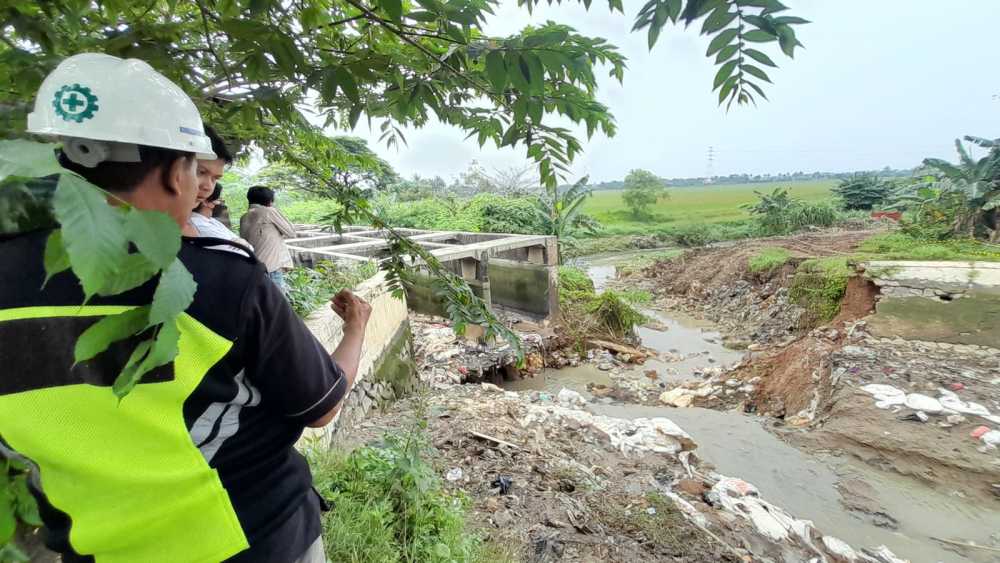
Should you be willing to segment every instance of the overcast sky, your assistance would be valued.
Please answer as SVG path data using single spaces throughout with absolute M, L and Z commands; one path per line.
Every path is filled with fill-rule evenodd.
M 769 99 L 757 107 L 719 108 L 711 88 L 715 67 L 704 55 L 709 40 L 697 35 L 697 29 L 666 27 L 654 51 L 647 51 L 645 33 L 627 33 L 641 0 L 625 0 L 627 16 L 609 14 L 602 0 L 595 1 L 589 13 L 576 3 L 538 9 L 532 17 L 509 0 L 486 29 L 491 35 L 506 34 L 549 19 L 569 24 L 585 35 L 603 36 L 618 46 L 629 61 L 623 86 L 601 72 L 598 99 L 611 108 L 619 128 L 615 138 L 594 135 L 572 166 L 574 177 L 590 174 L 592 182 L 620 179 L 632 168 L 646 168 L 663 177 L 693 177 L 706 175 L 709 145 L 715 148 L 714 174 L 836 171 L 915 166 L 925 155 L 954 159 L 953 139 L 966 134 L 988 137 L 1000 137 L 1000 55 L 995 44 L 1000 14 L 1000 0 L 783 0 L 793 14 L 814 22 L 797 28 L 804 47 L 792 61 L 779 53 L 776 44 L 765 45 L 780 68 L 767 70 L 775 84 L 765 86 Z M 441 176 L 450 180 L 475 158 L 488 167 L 514 166 L 525 163 L 524 148 L 497 150 L 489 144 L 483 149 L 457 129 L 436 123 L 406 131 L 409 146 L 388 150 L 362 125 L 354 133 L 365 137 L 403 175 Z

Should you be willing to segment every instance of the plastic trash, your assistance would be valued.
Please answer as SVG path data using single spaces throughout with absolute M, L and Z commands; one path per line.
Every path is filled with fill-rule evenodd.
M 986 434 L 991 431 L 989 427 L 985 426 L 978 426 L 970 432 L 970 436 L 975 439 L 979 439 Z
M 964 414 L 969 414 L 988 418 L 991 414 L 988 408 L 980 404 L 972 402 L 966 402 L 961 400 L 954 396 L 942 396 L 940 399 L 941 406 L 949 410 Z
M 454 482 L 460 480 L 463 476 L 463 472 L 461 468 L 456 468 L 451 469 L 447 472 L 445 477 L 448 482 Z
M 512 479 L 510 476 L 500 475 L 490 485 L 495 488 L 499 488 L 499 495 L 507 495 L 512 485 Z
M 992 430 L 985 433 L 981 436 L 981 440 L 988 446 L 996 447 L 1000 447 L 1000 431 Z
M 901 390 L 890 385 L 878 384 L 868 384 L 860 388 L 872 395 L 876 402 L 876 407 L 882 409 L 886 409 L 892 406 L 904 404 L 906 400 L 906 394 Z
M 934 414 L 942 412 L 943 407 L 939 400 L 925 395 L 914 393 L 912 393 L 906 396 L 905 405 L 913 410 L 922 411 L 926 413 Z
M 949 385 L 949 389 L 952 391 L 959 391 L 963 390 L 966 386 L 962 383 L 960 382 L 956 382 Z
M 557 394 L 557 400 L 562 406 L 571 407 L 585 405 L 587 401 L 580 393 L 563 387 Z

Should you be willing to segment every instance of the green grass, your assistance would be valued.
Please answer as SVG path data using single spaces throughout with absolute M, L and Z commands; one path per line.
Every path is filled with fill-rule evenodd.
M 777 247 L 766 248 L 748 259 L 748 268 L 751 273 L 768 273 L 781 267 L 790 259 L 791 255 L 789 251 L 783 248 Z
M 584 203 L 583 210 L 600 221 L 605 228 L 603 234 L 650 234 L 668 227 L 678 228 L 691 225 L 736 222 L 747 219 L 749 215 L 746 210 L 740 209 L 741 204 L 757 202 L 755 191 L 768 192 L 778 187 L 787 187 L 792 197 L 808 202 L 817 202 L 831 197 L 831 189 L 836 183 L 830 179 L 805 182 L 773 183 L 679 187 L 669 188 L 670 199 L 660 200 L 651 209 L 651 219 L 638 221 L 630 215 L 622 199 L 622 191 L 614 190 L 598 191 Z
M 387 435 L 380 445 L 366 446 L 347 453 L 318 448 L 307 450 L 316 489 L 333 507 L 323 515 L 323 536 L 329 561 L 360 563 L 435 563 L 505 561 L 501 552 L 485 544 L 479 535 L 472 531 L 466 520 L 469 501 L 464 494 L 447 490 L 428 459 L 431 454 L 425 432 L 414 428 L 404 434 Z
M 832 320 L 840 310 L 841 301 L 846 291 L 848 280 L 856 274 L 849 265 L 847 257 L 830 257 L 807 260 L 799 265 L 789 287 L 789 298 L 807 310 L 806 322 L 813 326 Z
M 901 233 L 889 233 L 869 238 L 860 245 L 857 259 L 906 260 L 977 261 L 1000 261 L 1000 246 L 992 245 L 969 239 L 931 240 L 922 239 Z

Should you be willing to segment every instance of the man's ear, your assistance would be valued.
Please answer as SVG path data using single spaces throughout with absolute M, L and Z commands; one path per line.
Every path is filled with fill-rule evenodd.
M 165 189 L 173 195 L 180 195 L 182 191 L 183 180 L 186 167 L 190 166 L 190 159 L 182 156 L 173 161 L 165 172 L 163 179 Z

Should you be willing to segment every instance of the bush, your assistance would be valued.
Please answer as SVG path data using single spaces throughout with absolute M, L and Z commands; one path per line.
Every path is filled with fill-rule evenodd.
M 579 268 L 571 266 L 560 266 L 558 273 L 560 295 L 574 295 L 593 296 L 595 292 L 595 288 L 594 284 L 585 271 Z
M 748 268 L 751 273 L 760 274 L 768 274 L 782 267 L 791 257 L 790 252 L 783 248 L 776 247 L 772 248 L 766 248 L 748 259 Z
M 485 562 L 494 560 L 477 535 L 468 531 L 465 518 L 468 502 L 464 495 L 447 491 L 427 460 L 430 451 L 425 434 L 413 430 L 404 436 L 388 435 L 382 445 L 362 447 L 345 456 L 328 450 L 307 451 L 317 491 L 331 502 L 332 509 L 323 515 L 323 536 L 329 561 L 366 563 L 427 562 Z
M 438 230 L 449 230 L 475 232 L 497 232 L 523 234 L 541 234 L 541 224 L 537 217 L 535 199 L 527 197 L 514 198 L 485 193 L 466 200 L 436 198 L 404 202 L 379 202 L 385 218 L 390 225 L 397 227 Z
M 838 185 L 831 190 L 839 199 L 841 207 L 846 210 L 871 210 L 882 206 L 892 194 L 894 187 L 892 183 L 880 179 L 876 174 L 863 173 L 854 175 L 841 181 Z
M 848 280 L 855 274 L 842 256 L 804 261 L 797 269 L 789 288 L 789 297 L 796 303 L 806 309 L 808 325 L 814 326 L 832 320 L 840 310 L 841 301 L 845 293 Z
M 769 194 L 754 191 L 760 199 L 757 203 L 740 206 L 750 212 L 756 223 L 758 236 L 771 236 L 788 234 L 809 227 L 830 227 L 838 221 L 838 212 L 829 203 L 806 203 L 798 199 L 790 197 L 787 189 L 777 188 Z
M 587 307 L 587 311 L 594 316 L 599 326 L 616 338 L 621 338 L 632 334 L 636 326 L 646 322 L 646 317 L 631 305 L 627 295 L 613 290 L 605 290 L 590 301 Z
M 293 309 L 300 318 L 305 318 L 325 304 L 334 295 L 342 289 L 354 287 L 375 274 L 378 266 L 373 262 L 367 262 L 354 266 L 339 266 L 332 262 L 319 262 L 314 268 L 298 267 L 284 274 L 288 288 L 287 297 Z

